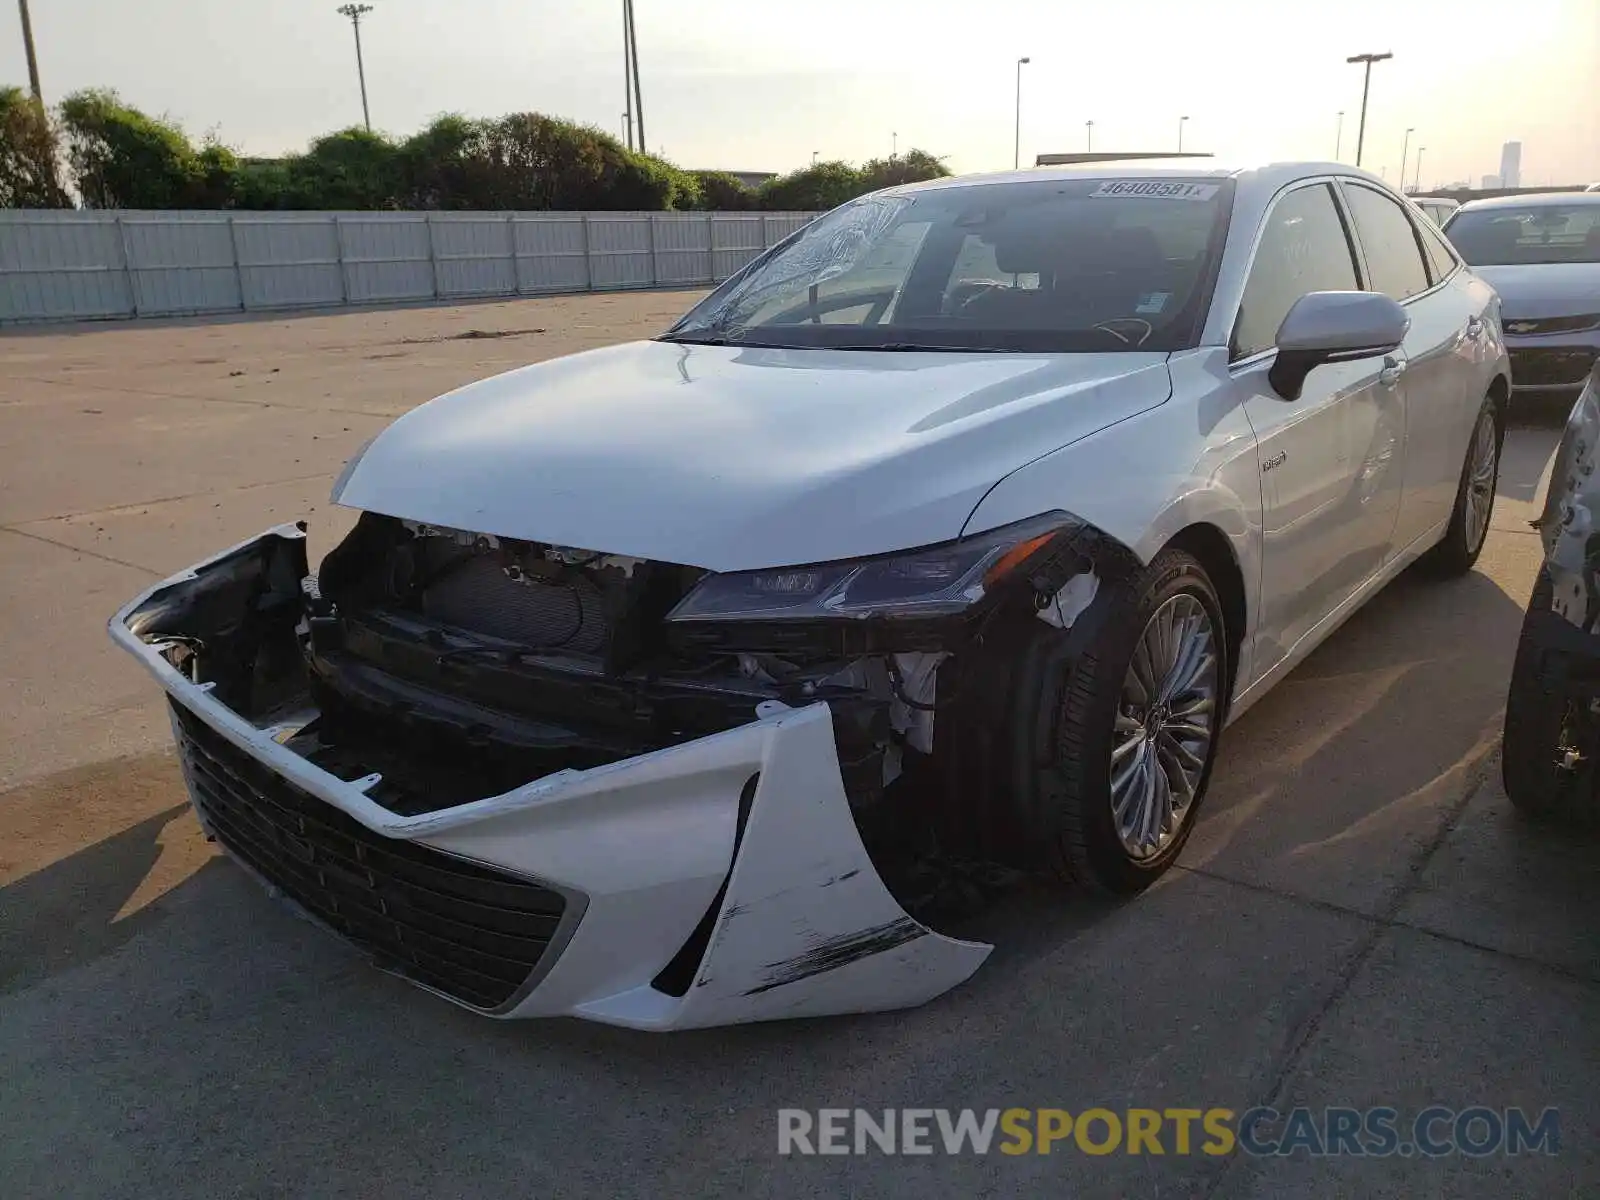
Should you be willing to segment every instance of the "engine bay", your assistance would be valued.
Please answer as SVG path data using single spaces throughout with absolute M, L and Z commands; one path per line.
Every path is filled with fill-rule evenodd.
M 832 715 L 841 769 L 853 807 L 870 811 L 913 759 L 931 752 L 935 680 L 946 654 L 913 651 L 845 659 L 825 639 L 778 655 L 706 646 L 704 630 L 685 640 L 671 637 L 665 616 L 704 573 L 694 568 L 440 528 L 368 513 L 311 575 L 302 539 L 263 541 L 213 565 L 191 588 L 141 609 L 135 630 L 189 678 L 317 766 L 346 781 L 365 781 L 371 799 L 401 816 L 433 812 L 503 793 L 564 770 L 585 770 L 729 730 L 785 709 L 825 701 Z

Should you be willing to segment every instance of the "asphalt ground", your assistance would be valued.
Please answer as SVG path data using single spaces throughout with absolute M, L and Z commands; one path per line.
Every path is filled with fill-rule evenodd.
M 571 1022 L 491 1023 L 406 986 L 284 910 L 205 842 L 185 804 L 158 689 L 104 636 L 107 615 L 146 584 L 271 524 L 306 517 L 315 558 L 351 523 L 325 499 L 343 459 L 396 415 L 452 387 L 524 363 L 656 332 L 692 297 L 641 293 L 375 312 L 14 330 L 0 337 L 0 1195 L 7 1197 L 975 1196 L 1574 1196 L 1600 1193 L 1600 948 L 1595 845 L 1514 820 L 1498 781 L 1498 736 L 1515 638 L 1541 552 L 1528 526 L 1560 427 L 1551 412 L 1520 416 L 1509 437 L 1491 537 L 1475 572 L 1451 583 L 1402 576 L 1227 733 L 1201 822 L 1178 869 L 1138 901 L 1114 905 L 1024 888 L 961 929 L 1000 947 L 970 983 L 916 1011 L 655 1037 Z M 1430 1105 L 1560 1111 L 1558 1153 L 1276 1157 L 1179 1151 L 1088 1154 L 1069 1136 L 1048 1154 L 780 1156 L 779 1108 L 1110 1109 L 1397 1108 L 1401 1133 Z

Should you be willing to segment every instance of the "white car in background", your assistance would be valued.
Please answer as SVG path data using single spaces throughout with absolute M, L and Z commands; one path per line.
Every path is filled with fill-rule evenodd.
M 915 1005 L 971 976 L 992 948 L 934 931 L 950 860 L 1043 866 L 1089 886 L 1134 893 L 1171 866 L 1194 825 L 1223 730 L 1389 580 L 1419 558 L 1448 574 L 1471 568 L 1490 524 L 1508 380 L 1494 297 L 1428 222 L 1376 177 L 1336 164 L 1280 164 L 1245 170 L 1110 165 L 947 180 L 875 193 L 826 215 L 755 260 L 660 337 L 538 364 L 461 389 L 404 415 L 349 462 L 333 493 L 361 519 L 313 576 L 301 527 L 275 528 L 146 591 L 114 616 L 110 631 L 166 688 L 193 804 L 207 832 L 289 901 L 407 978 L 486 1015 L 571 1016 L 654 1030 Z

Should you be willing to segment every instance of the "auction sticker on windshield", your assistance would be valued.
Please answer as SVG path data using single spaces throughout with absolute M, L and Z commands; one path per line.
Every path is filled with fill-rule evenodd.
M 1219 184 L 1199 184 L 1157 179 L 1105 180 L 1089 194 L 1091 198 L 1117 197 L 1148 198 L 1194 201 L 1208 201 L 1219 191 Z

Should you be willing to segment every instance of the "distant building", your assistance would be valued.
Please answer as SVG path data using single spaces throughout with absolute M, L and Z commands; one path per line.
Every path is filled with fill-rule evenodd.
M 1511 141 L 1503 144 L 1502 151 L 1498 186 L 1509 189 L 1521 188 L 1520 165 L 1522 144 L 1518 141 Z
M 1500 189 L 1502 185 L 1500 176 L 1494 175 L 1485 175 L 1481 177 L 1480 190 L 1496 190 Z

